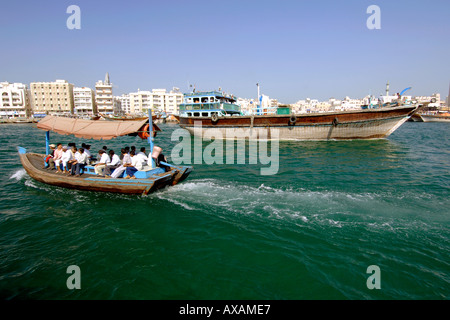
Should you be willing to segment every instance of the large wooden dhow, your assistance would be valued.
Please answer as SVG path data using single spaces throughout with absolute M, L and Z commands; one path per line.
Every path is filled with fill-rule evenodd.
M 135 173 L 136 179 L 122 179 L 125 174 L 118 178 L 106 178 L 95 175 L 94 166 L 86 166 L 83 174 L 78 177 L 64 175 L 52 170 L 45 169 L 44 162 L 44 154 L 29 152 L 23 147 L 18 147 L 19 156 L 22 164 L 29 176 L 38 181 L 47 184 L 65 188 L 101 192 L 107 192 L 127 194 L 148 194 L 162 188 L 180 183 L 192 172 L 192 166 L 177 166 L 162 162 L 160 167 L 153 166 Z M 46 154 L 49 154 L 49 132 L 53 131 L 62 134 L 72 134 L 78 137 L 89 139 L 102 139 L 106 140 L 125 135 L 138 135 L 144 139 L 148 139 L 152 150 L 153 146 L 152 138 L 154 129 L 159 129 L 154 125 L 150 127 L 148 120 L 140 121 L 122 121 L 107 122 L 47 116 L 36 126 L 46 131 Z
M 215 92 L 207 92 L 186 95 L 185 104 L 181 105 L 181 110 L 179 118 L 179 125 L 195 136 L 202 136 L 206 131 L 209 137 L 228 139 L 268 139 L 291 140 L 341 140 L 364 139 L 377 139 L 386 138 L 402 125 L 417 109 L 417 105 L 405 105 L 390 107 L 381 107 L 373 109 L 365 109 L 346 111 L 320 113 L 294 114 L 287 112 L 281 112 L 281 114 L 268 114 L 242 115 L 239 111 L 239 106 L 234 104 L 235 98 Z M 198 98 L 195 102 L 192 98 Z

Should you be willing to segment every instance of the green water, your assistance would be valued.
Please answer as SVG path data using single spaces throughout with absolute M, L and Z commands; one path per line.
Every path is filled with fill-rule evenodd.
M 142 197 L 68 190 L 42 184 L 31 179 L 21 167 L 15 147 L 19 145 L 36 152 L 43 152 L 44 133 L 33 125 L 0 125 L 0 134 L 0 296 L 4 299 L 448 299 L 450 295 L 449 237 L 450 233 L 450 126 L 445 123 L 406 123 L 385 141 L 280 142 L 279 173 L 272 176 L 260 176 L 261 165 L 217 165 L 195 164 L 193 173 L 182 184 Z M 104 145 L 117 150 L 124 145 L 146 146 L 139 138 L 125 137 L 112 141 L 92 141 L 92 152 Z M 168 156 L 177 142 L 170 141 L 171 133 L 178 126 L 166 124 L 156 140 Z M 81 290 L 68 290 L 66 268 L 75 264 L 81 269 Z M 366 284 L 369 265 L 379 266 L 381 289 L 369 289 Z M 52 134 L 52 142 L 86 142 L 73 137 Z

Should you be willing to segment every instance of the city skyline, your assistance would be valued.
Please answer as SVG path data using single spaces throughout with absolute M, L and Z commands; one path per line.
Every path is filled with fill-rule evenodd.
M 348 1 L 342 2 L 322 1 L 311 3 L 303 1 L 248 1 L 206 2 L 202 1 L 138 2 L 97 1 L 93 3 L 84 1 L 53 1 L 16 3 L 11 1 L 2 5 L 5 15 L 0 24 L 6 31 L 1 56 L 1 81 L 28 83 L 64 79 L 76 86 L 94 88 L 96 82 L 109 72 L 115 95 L 157 88 L 177 88 L 186 93 L 193 84 L 197 90 L 209 91 L 220 88 L 242 98 L 257 98 L 256 82 L 260 84 L 262 93 L 283 103 L 292 103 L 308 97 L 324 101 L 330 98 L 377 96 L 385 92 L 386 81 L 390 82 L 392 94 L 411 86 L 410 95 L 431 95 L 439 92 L 444 100 L 448 93 L 450 67 L 445 58 L 450 46 L 447 40 L 450 29 L 450 22 L 445 18 L 450 8 L 449 2 L 435 0 L 421 3 L 377 1 Z M 371 4 L 379 5 L 381 14 L 381 30 L 369 30 L 365 22 L 371 15 L 365 12 Z M 66 22 L 71 15 L 65 11 L 71 5 L 78 5 L 81 11 L 81 30 L 67 29 Z

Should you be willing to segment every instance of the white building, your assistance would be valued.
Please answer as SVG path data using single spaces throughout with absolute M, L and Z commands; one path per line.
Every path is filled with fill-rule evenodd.
M 114 103 L 112 85 L 110 82 L 109 75 L 107 72 L 104 81 L 99 80 L 95 86 L 96 92 L 95 99 L 98 113 L 107 114 L 113 114 L 114 110 Z
M 87 87 L 75 87 L 73 90 L 74 113 L 78 115 L 93 115 L 97 113 L 95 104 L 95 100 L 94 91 Z
M 123 94 L 120 96 L 115 96 L 114 98 L 115 100 L 120 102 L 121 109 L 121 113 L 126 114 L 131 114 L 131 106 L 130 95 L 128 94 Z
M 121 100 L 120 100 L 115 97 L 113 97 L 113 112 L 115 115 L 119 115 L 123 114 L 122 107 L 122 105 Z
M 149 91 L 140 91 L 138 88 L 138 92 L 131 93 L 129 94 L 130 106 L 130 112 L 128 113 L 135 115 L 143 114 L 148 112 L 148 109 L 152 107 L 150 96 L 151 96 L 151 92 Z
M 166 89 L 152 89 L 152 104 L 154 109 L 164 112 L 168 115 L 173 114 L 178 114 L 179 110 L 177 109 L 179 104 L 183 103 L 183 95 L 178 88 L 174 88 L 169 92 L 167 92 Z
M 149 107 L 154 111 L 164 112 L 168 115 L 178 113 L 178 105 L 183 103 L 183 94 L 175 88 L 169 92 L 165 89 L 154 89 L 151 91 L 142 91 L 138 90 L 138 92 L 132 93 L 129 94 L 130 104 L 130 114 L 147 114 Z
M 423 103 L 432 101 L 433 98 L 436 101 L 428 104 L 428 107 L 440 107 L 441 105 L 441 100 L 440 102 L 441 97 L 439 93 L 435 93 L 430 96 L 416 96 L 413 98 L 412 99 L 417 101 L 419 103 Z
M 237 98 L 236 104 L 240 106 L 240 109 L 243 114 L 252 114 L 257 105 L 256 101 L 253 100 L 255 99 L 251 99 Z
M 339 109 L 342 110 L 354 110 L 361 109 L 361 107 L 364 103 L 364 99 L 355 99 L 349 98 L 348 96 L 344 99 L 342 100 L 341 105 Z
M 42 116 L 46 114 L 69 114 L 73 113 L 73 89 L 74 85 L 69 83 L 65 80 L 57 80 L 54 82 L 34 82 L 30 83 L 30 98 L 32 109 L 34 116 Z
M 29 117 L 31 114 L 31 105 L 29 97 L 29 93 L 26 85 L 21 83 L 17 83 L 1 82 L 0 85 L 0 118 L 23 117 Z

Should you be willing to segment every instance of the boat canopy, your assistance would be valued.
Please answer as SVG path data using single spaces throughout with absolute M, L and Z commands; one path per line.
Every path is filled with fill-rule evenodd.
M 143 132 L 146 124 L 148 124 L 148 119 L 135 121 L 119 121 L 90 120 L 82 119 L 53 116 L 48 115 L 37 123 L 37 128 L 47 131 L 52 131 L 64 135 L 73 135 L 78 138 L 102 140 L 108 140 L 126 135 L 136 135 L 140 132 Z M 153 126 L 153 131 L 162 131 L 154 123 Z

